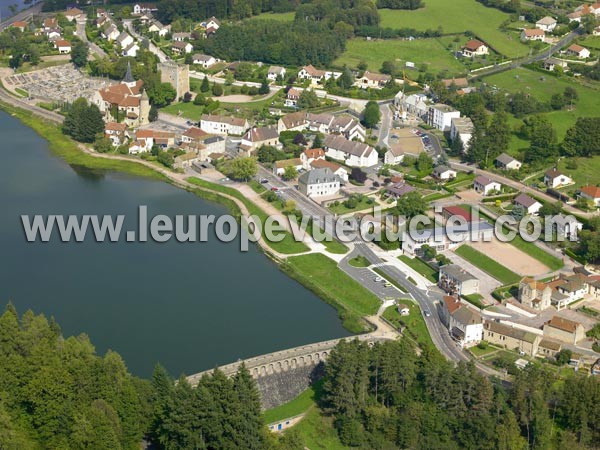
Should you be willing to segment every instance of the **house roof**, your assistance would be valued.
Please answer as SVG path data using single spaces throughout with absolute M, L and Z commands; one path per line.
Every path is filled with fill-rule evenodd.
M 504 165 L 507 165 L 513 162 L 517 162 L 519 161 L 506 153 L 502 153 L 496 158 L 496 162 L 497 161 Z
M 286 129 L 295 128 L 302 125 L 306 124 L 307 120 L 307 114 L 301 111 L 293 113 L 283 116 L 281 119 L 282 122 L 286 128 Z
M 308 149 L 303 152 L 306 157 L 310 159 L 311 158 L 315 159 L 320 157 L 324 157 L 325 153 L 323 149 L 319 148 L 315 149 Z
M 352 141 L 347 139 L 342 136 L 336 135 L 328 135 L 324 141 L 324 148 L 330 148 L 359 157 L 363 156 L 368 157 L 371 153 L 375 151 L 373 148 L 366 144 L 360 142 Z
M 578 53 L 578 54 L 587 49 L 577 44 L 571 44 L 573 45 L 569 46 L 567 50 L 573 52 Z
M 278 66 L 271 66 L 268 71 L 269 74 L 275 74 L 279 75 L 284 73 L 285 71 L 286 70 L 282 67 Z
M 464 78 L 459 78 L 443 79 L 442 81 L 447 88 L 448 88 L 454 85 L 458 88 L 465 88 L 469 86 L 467 78 L 462 77 Z
M 133 86 L 128 86 L 128 84 L 122 83 L 99 90 L 99 93 L 103 100 L 111 104 L 116 104 L 120 106 L 138 106 L 140 103 L 140 95 L 143 84 L 143 80 L 137 80 Z
M 477 280 L 477 278 L 467 271 L 463 269 L 463 268 L 456 264 L 448 264 L 440 267 L 440 276 L 442 272 L 446 274 L 452 278 L 458 281 L 463 282 L 471 280 Z
M 440 175 L 449 171 L 453 171 L 454 170 L 445 165 L 439 165 L 434 168 L 433 173 L 436 175 Z
M 322 159 L 314 159 L 310 164 L 310 166 L 314 169 L 324 168 L 328 168 L 334 173 L 341 169 L 345 170 L 342 166 L 336 163 Z
M 71 43 L 69 41 L 62 39 L 60 40 L 55 41 L 55 45 L 58 47 L 71 47 Z
M 307 185 L 312 185 L 317 184 L 339 182 L 339 177 L 332 172 L 329 168 L 317 168 L 304 173 L 299 177 L 299 181 Z
M 468 222 L 472 221 L 472 216 L 470 212 L 459 206 L 447 206 L 443 208 L 442 213 L 449 216 L 458 216 L 462 217 Z
M 66 16 L 75 16 L 83 14 L 83 11 L 77 8 L 70 8 L 72 9 L 67 9 L 64 14 Z
M 397 183 L 396 183 L 391 186 L 387 187 L 386 190 L 387 191 L 397 196 L 402 196 L 413 191 L 416 191 L 414 187 L 408 184 L 401 182 Z
M 488 321 L 484 323 L 484 328 L 492 332 L 511 337 L 515 339 L 524 341 L 529 343 L 533 343 L 538 338 L 537 334 L 496 322 L 492 321 Z
M 527 209 L 539 202 L 525 193 L 521 193 L 512 201 L 515 203 L 521 205 Z
M 474 51 L 478 50 L 481 46 L 485 46 L 485 44 L 481 41 L 474 39 L 473 40 L 469 40 L 464 46 L 463 48 L 468 49 L 466 50 Z
M 449 313 L 452 314 L 463 305 L 461 303 L 460 301 L 457 297 L 451 296 L 444 296 L 443 299 L 444 304 Z
M 581 325 L 580 323 L 564 318 L 558 316 L 554 316 L 551 320 L 546 323 L 548 326 L 559 329 L 559 330 L 571 333 L 575 332 L 577 329 L 577 327 Z
M 560 343 L 547 339 L 542 339 L 539 344 L 539 347 L 555 351 L 557 351 L 557 352 L 561 350 L 562 346 Z
M 207 23 L 212 22 L 213 22 L 220 27 L 221 23 L 216 17 L 212 16 L 211 18 L 207 20 Z
M 529 286 L 531 289 L 538 290 L 545 290 L 548 285 L 540 281 L 534 279 L 530 277 L 526 277 L 521 280 L 520 284 L 524 284 Z
M 487 186 L 493 183 L 495 183 L 499 184 L 498 182 L 491 179 L 485 176 L 481 175 L 480 175 L 475 178 L 474 182 L 484 186 Z
M 460 323 L 465 326 L 469 325 L 480 324 L 482 323 L 482 319 L 479 313 L 464 305 L 459 308 L 453 313 L 451 313 L 454 319 Z
M 192 45 L 188 42 L 178 41 L 171 43 L 171 47 L 183 50 L 187 48 L 189 46 L 191 46 Z
M 596 186 L 585 186 L 580 189 L 581 192 L 594 199 L 599 199 L 600 197 L 600 187 Z
M 113 122 L 109 122 L 105 124 L 105 130 L 110 131 L 120 131 L 124 132 L 126 129 L 126 124 L 122 123 Z
M 257 127 L 253 127 L 244 134 L 243 139 L 253 142 L 260 142 L 269 140 L 274 139 L 278 139 L 279 134 L 275 128 L 269 127 L 263 127 L 259 128 Z
M 176 32 L 178 33 L 173 33 L 172 37 L 175 38 L 189 38 L 191 37 L 191 33 L 189 32 Z
M 557 22 L 557 20 L 552 17 L 548 16 L 546 16 L 536 22 L 536 24 L 545 25 L 549 25 L 556 24 Z
M 21 28 L 26 28 L 28 25 L 28 23 L 24 21 L 16 21 L 12 23 L 13 28 L 14 27 Z
M 527 29 L 523 30 L 525 34 L 526 37 L 543 36 L 545 36 L 545 32 L 543 30 L 536 28 L 534 29 Z
M 215 58 L 211 56 L 203 54 L 194 54 L 192 58 L 193 58 L 193 61 L 198 61 L 207 62 Z
M 193 126 L 188 129 L 184 132 L 183 131 L 182 136 L 188 137 L 191 139 L 200 139 L 208 135 L 209 134 L 197 127 Z
M 384 83 L 389 81 L 392 77 L 389 75 L 384 74 L 369 72 L 370 71 L 365 71 L 362 78 L 366 78 L 368 80 L 380 83 Z
M 301 91 L 297 89 L 293 88 L 292 88 L 288 91 L 287 96 L 287 98 L 290 99 L 297 99 L 300 97 L 301 93 Z
M 313 66 L 310 63 L 308 66 L 304 66 L 302 69 L 307 72 L 310 76 L 317 77 L 321 77 L 325 76 L 326 72 L 322 70 L 317 69 Z
M 292 159 L 280 160 L 275 162 L 275 165 L 277 169 L 284 168 L 292 166 L 293 167 L 301 166 L 303 161 L 299 158 L 294 158 Z
M 562 172 L 558 171 L 556 168 L 552 168 L 545 172 L 545 176 L 548 178 L 553 179 L 563 176 Z

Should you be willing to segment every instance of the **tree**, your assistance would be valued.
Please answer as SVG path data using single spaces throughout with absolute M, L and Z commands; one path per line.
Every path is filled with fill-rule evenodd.
M 205 75 L 202 81 L 201 86 L 200 88 L 201 92 L 205 93 L 210 91 L 210 87 L 207 74 Z
M 303 90 L 298 99 L 297 104 L 298 108 L 303 109 L 308 109 L 317 107 L 321 104 L 316 94 L 313 90 L 309 89 Z
M 382 62 L 382 68 L 381 66 L 380 72 L 384 74 L 388 74 L 394 76 L 397 71 L 397 68 L 394 62 L 395 61 L 388 61 L 390 60 Z
M 100 112 L 97 106 L 92 104 L 88 104 L 87 99 L 79 98 L 73 104 L 69 110 L 63 124 L 63 132 L 80 142 L 91 143 L 95 141 L 96 137 L 99 133 L 103 133 L 104 129 L 104 121 Z
M 563 349 L 557 353 L 555 357 L 556 361 L 558 365 L 563 365 L 567 364 L 571 360 L 572 354 L 571 350 L 567 349 Z
M 416 163 L 416 167 L 419 172 L 422 173 L 429 173 L 432 171 L 433 167 L 433 160 L 427 153 L 423 152 L 424 153 L 420 153 Z
M 367 174 L 359 168 L 357 167 L 353 167 L 349 178 L 360 184 L 364 184 L 367 178 Z
M 86 65 L 88 58 L 89 48 L 87 43 L 78 39 L 74 41 L 71 52 L 71 60 L 73 64 L 77 67 L 82 67 Z
M 177 96 L 177 92 L 170 83 L 156 83 L 146 89 L 151 104 L 159 108 L 166 106 L 173 102 Z
M 397 200 L 396 211 L 398 215 L 403 216 L 409 219 L 421 214 L 425 213 L 427 209 L 427 203 L 421 196 L 418 192 L 414 191 L 406 194 L 402 196 Z
M 558 154 L 556 133 L 551 122 L 543 115 L 535 115 L 526 118 L 520 132 L 530 140 L 530 147 L 525 154 L 525 160 L 530 163 L 541 161 L 554 157 Z
M 159 113 L 158 108 L 154 105 L 152 105 L 149 112 L 149 118 L 148 118 L 150 122 L 154 122 L 159 119 L 158 118 Z
M 212 90 L 212 94 L 217 97 L 222 96 L 224 92 L 223 91 L 223 87 L 219 84 L 215 82 L 213 85 Z
M 353 86 L 354 82 L 354 77 L 352 73 L 348 68 L 344 68 L 343 72 L 342 70 L 342 75 L 338 78 L 337 83 L 342 89 L 349 89 Z
M 423 253 L 423 257 L 426 261 L 430 261 L 435 258 L 436 258 L 437 254 L 437 253 L 436 249 L 426 244 L 424 244 L 421 248 Z
M 526 214 L 525 208 L 521 205 L 516 203 L 511 211 L 511 215 L 518 221 L 522 219 Z
M 377 103 L 373 101 L 369 101 L 366 105 L 363 114 L 363 124 L 368 128 L 375 128 L 381 119 L 381 112 Z
M 282 177 L 284 180 L 289 181 L 296 179 L 298 175 L 298 172 L 295 166 L 287 166 L 284 171 L 284 173 Z
M 183 97 L 183 102 L 186 103 L 190 103 L 188 102 L 192 101 L 192 94 L 190 92 L 186 92 Z
M 314 139 L 312 144 L 312 148 L 315 149 L 322 148 L 323 146 L 323 138 L 321 134 L 322 133 L 317 132 Z
M 489 126 L 486 131 L 486 141 L 487 149 L 485 163 L 486 168 L 500 153 L 507 151 L 508 149 L 511 138 L 511 131 L 508 122 L 508 115 L 503 111 L 498 111 L 492 118 Z
M 228 161 L 225 166 L 225 173 L 233 179 L 243 181 L 247 181 L 251 179 L 256 175 L 258 168 L 256 159 L 252 157 L 241 157 Z
M 270 89 L 269 84 L 266 78 L 265 77 L 262 82 L 258 92 L 261 95 L 265 95 L 270 93 Z
M 107 153 L 113 150 L 112 141 L 106 137 L 103 136 L 99 134 L 94 142 L 94 150 L 99 153 Z
M 587 156 L 600 155 L 600 117 L 579 117 L 574 125 L 568 130 L 562 145 L 562 150 L 565 155 L 572 156 Z

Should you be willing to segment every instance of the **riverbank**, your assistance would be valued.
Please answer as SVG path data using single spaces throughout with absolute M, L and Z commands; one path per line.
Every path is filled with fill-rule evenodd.
M 261 210 L 258 206 L 244 198 L 239 198 L 238 192 L 221 192 L 223 187 L 206 181 L 191 183 L 177 173 L 168 174 L 166 169 L 152 167 L 151 163 L 145 161 L 129 160 L 121 155 L 92 154 L 91 150 L 84 150 L 82 146 L 63 134 L 58 125 L 44 121 L 36 116 L 34 112 L 24 110 L 16 106 L 0 101 L 0 108 L 21 121 L 48 142 L 50 150 L 70 165 L 84 167 L 95 170 L 103 170 L 118 171 L 132 175 L 145 177 L 166 182 L 195 194 L 202 199 L 220 204 L 227 208 L 238 218 L 244 214 L 253 214 Z M 339 294 L 332 283 L 331 290 L 315 289 L 311 273 L 306 273 L 299 268 L 284 264 L 287 257 L 293 255 L 301 255 L 309 250 L 304 243 L 286 239 L 280 243 L 268 243 L 262 239 L 258 243 L 259 248 L 268 257 L 277 263 L 280 270 L 317 295 L 336 310 L 344 328 L 353 333 L 361 333 L 371 329 L 363 317 L 355 311 L 351 302 Z

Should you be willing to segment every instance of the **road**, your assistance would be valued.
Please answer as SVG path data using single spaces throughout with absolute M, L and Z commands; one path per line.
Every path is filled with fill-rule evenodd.
M 77 20 L 76 25 L 76 34 L 82 41 L 87 43 L 89 48 L 90 52 L 97 55 L 102 58 L 108 56 L 98 45 L 88 40 L 86 32 L 87 17 L 88 16 L 84 15 Z
M 388 147 L 389 145 L 388 140 L 391 129 L 393 125 L 393 114 L 390 108 L 390 101 L 384 102 L 379 102 L 379 106 L 381 113 L 381 122 L 378 127 L 378 138 L 377 145 L 381 147 Z
M 149 45 L 148 49 L 157 56 L 160 62 L 164 62 L 169 59 L 166 54 L 149 39 L 145 38 L 136 32 L 134 28 L 131 20 L 123 20 L 123 25 L 126 30 L 135 38 L 140 42 L 145 39 L 148 41 Z
M 0 23 L 0 31 L 1 31 L 16 21 L 24 21 L 28 19 L 33 15 L 41 13 L 42 8 L 42 1 L 24 10 L 19 12 L 15 15 L 8 18 L 1 22 Z

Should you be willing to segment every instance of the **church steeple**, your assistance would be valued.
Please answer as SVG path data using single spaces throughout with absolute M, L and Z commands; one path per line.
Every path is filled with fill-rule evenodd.
M 122 82 L 123 83 L 129 85 L 135 85 L 136 82 L 132 75 L 131 66 L 129 61 L 128 60 L 127 70 L 124 78 Z

